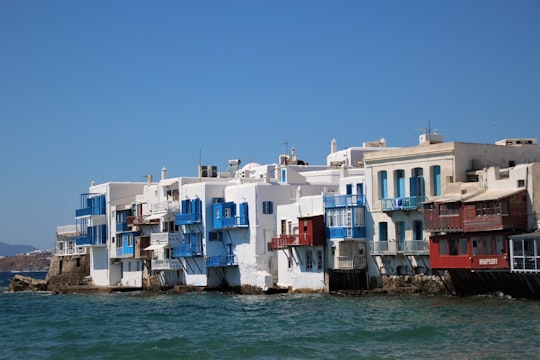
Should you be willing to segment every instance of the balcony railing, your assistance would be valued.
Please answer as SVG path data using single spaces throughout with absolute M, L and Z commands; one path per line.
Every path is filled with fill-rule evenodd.
M 116 226 L 116 232 L 123 232 L 130 231 L 129 227 L 127 222 L 123 223 L 117 223 Z
M 81 207 L 78 209 L 76 209 L 76 217 L 80 217 L 94 215 L 106 215 L 106 201 L 104 195 L 88 194 L 81 194 Z
M 366 238 L 366 227 L 328 227 L 328 234 L 329 238 L 333 239 L 356 238 Z
M 185 257 L 202 256 L 203 254 L 203 250 L 201 245 L 181 244 L 182 245 L 178 245 L 173 248 L 173 257 L 177 258 L 180 257 Z
M 98 245 L 105 245 L 106 243 L 105 239 L 99 238 L 95 238 L 95 239 L 89 236 L 84 236 L 86 237 L 80 237 L 76 238 L 76 245 L 79 246 Z
M 156 260 L 152 260 L 151 263 L 151 269 L 154 270 L 180 270 L 182 267 L 180 261 L 177 259 L 158 259 Z
M 186 214 L 177 214 L 175 217 L 175 223 L 178 225 L 187 225 L 191 224 L 200 223 L 202 222 L 202 217 L 200 213 L 188 213 Z
M 388 198 L 382 199 L 382 210 L 385 211 L 408 210 L 415 210 L 421 207 L 425 200 L 425 196 L 415 196 L 411 197 Z
M 237 265 L 236 256 L 234 255 L 218 255 L 216 256 L 209 256 L 206 260 L 206 266 L 209 267 L 220 267 L 231 266 L 235 266 Z
M 351 194 L 347 195 L 323 196 L 324 208 L 344 207 L 349 206 L 361 207 L 365 206 L 365 195 L 354 195 Z
M 116 248 L 116 257 L 133 257 L 134 253 L 134 247 L 132 246 L 130 247 L 122 247 Z
M 337 264 L 336 268 L 339 269 L 362 269 L 366 268 L 367 261 L 365 256 L 338 256 L 337 259 Z
M 313 239 L 313 233 L 302 233 L 304 234 L 290 235 L 281 235 L 278 237 L 272 239 L 272 249 L 277 249 L 284 248 L 292 246 L 315 246 Z M 323 245 L 322 243 L 318 245 Z
M 389 249 L 389 246 L 388 241 L 370 241 L 369 244 L 370 253 L 375 254 L 381 254 L 388 253 Z
M 152 245 L 167 244 L 171 244 L 178 243 L 180 240 L 180 234 L 178 233 L 162 232 L 160 233 L 153 233 L 151 234 L 150 243 Z
M 157 224 L 161 223 L 159 218 L 151 219 L 147 219 L 143 216 L 130 216 L 127 218 L 127 222 L 128 226 L 138 225 L 153 224 Z
M 161 201 L 163 202 L 153 203 L 151 205 L 151 211 L 153 214 L 158 213 L 175 212 L 179 212 L 180 210 L 180 202 L 178 201 Z
M 82 255 L 86 254 L 86 247 L 72 247 L 74 248 L 56 249 L 54 255 L 56 256 L 75 255 Z
M 245 227 L 249 226 L 248 216 L 236 216 L 234 217 L 223 217 L 222 219 L 222 223 L 224 228 Z
M 406 254 L 429 254 L 429 242 L 424 240 L 402 240 L 397 242 L 398 247 L 398 251 Z

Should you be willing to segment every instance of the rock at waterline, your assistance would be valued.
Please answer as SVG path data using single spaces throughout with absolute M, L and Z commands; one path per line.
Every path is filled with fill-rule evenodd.
M 47 283 L 45 280 L 35 279 L 24 275 L 16 274 L 12 279 L 8 287 L 8 292 L 32 291 L 47 291 Z

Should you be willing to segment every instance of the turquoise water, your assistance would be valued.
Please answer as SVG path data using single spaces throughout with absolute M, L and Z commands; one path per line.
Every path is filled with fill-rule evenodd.
M 376 296 L 346 297 L 324 294 L 280 295 L 238 295 L 214 293 L 153 294 L 135 293 L 83 295 L 84 294 L 56 295 L 37 293 L 0 294 L 0 359 L 294 359 L 534 359 L 540 354 L 540 302 L 491 297 L 454 298 L 450 297 L 396 296 Z

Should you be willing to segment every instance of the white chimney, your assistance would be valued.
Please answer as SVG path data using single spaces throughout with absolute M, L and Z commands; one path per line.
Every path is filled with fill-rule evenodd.
M 331 144 L 331 153 L 333 153 L 337 152 L 337 141 L 334 139 L 332 139 Z
M 161 180 L 165 180 L 167 177 L 167 170 L 164 166 L 161 170 Z

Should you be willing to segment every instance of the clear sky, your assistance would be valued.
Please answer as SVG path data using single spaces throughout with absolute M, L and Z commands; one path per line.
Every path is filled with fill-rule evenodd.
M 341 149 L 384 137 L 389 146 L 416 146 L 419 134 L 429 126 L 445 135 L 447 141 L 490 143 L 497 139 L 512 137 L 540 137 L 540 1 L 457 0 L 453 1 L 274 0 L 270 1 L 142 1 L 0 0 L 0 194 L 0 242 L 31 245 L 44 249 L 53 247 L 56 226 L 74 224 L 75 209 L 79 207 L 79 194 L 86 192 L 91 181 L 143 181 L 146 173 L 158 178 L 163 165 L 171 176 L 196 176 L 199 159 L 224 171 L 228 160 L 238 158 L 244 162 L 273 163 L 286 151 L 285 140 L 305 162 L 324 165 L 333 137 Z

